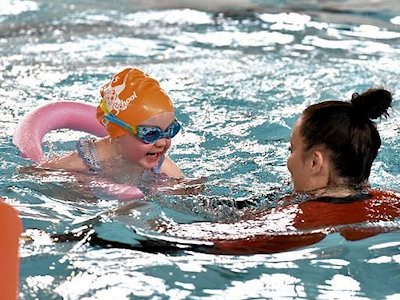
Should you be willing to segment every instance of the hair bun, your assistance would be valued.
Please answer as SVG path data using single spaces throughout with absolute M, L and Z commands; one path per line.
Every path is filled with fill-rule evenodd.
M 351 103 L 353 106 L 356 113 L 360 115 L 365 116 L 371 119 L 376 119 L 382 116 L 387 116 L 388 114 L 387 109 L 391 107 L 392 99 L 392 94 L 388 91 L 384 89 L 369 89 L 361 94 L 355 93 L 352 96 Z

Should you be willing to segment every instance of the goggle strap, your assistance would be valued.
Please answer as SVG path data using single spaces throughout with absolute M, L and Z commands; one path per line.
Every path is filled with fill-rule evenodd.
M 105 114 L 106 115 L 111 114 L 110 110 L 108 108 L 104 99 L 103 98 L 100 102 L 99 106 L 101 109 Z
M 138 130 L 134 127 L 126 123 L 119 119 L 115 116 L 113 114 L 109 113 L 110 114 L 106 114 L 104 117 L 106 120 L 123 128 L 136 135 L 137 131 Z

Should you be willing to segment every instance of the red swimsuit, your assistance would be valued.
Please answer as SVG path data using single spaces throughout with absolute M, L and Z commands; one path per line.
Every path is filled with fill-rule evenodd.
M 327 234 L 338 232 L 348 240 L 356 240 L 366 238 L 380 233 L 398 230 L 399 226 L 386 226 L 381 221 L 392 221 L 400 216 L 400 197 L 399 193 L 372 190 L 367 194 L 362 194 L 358 197 L 353 195 L 350 200 L 345 198 L 332 198 L 324 197 L 302 203 L 261 211 L 256 214 L 247 217 L 247 221 L 255 220 L 259 222 L 263 220 L 270 221 L 273 214 L 278 214 L 288 219 L 285 224 L 290 224 L 291 230 L 252 235 L 235 239 L 223 238 L 212 239 L 214 246 L 211 252 L 231 254 L 270 253 L 289 250 L 312 244 L 322 240 Z

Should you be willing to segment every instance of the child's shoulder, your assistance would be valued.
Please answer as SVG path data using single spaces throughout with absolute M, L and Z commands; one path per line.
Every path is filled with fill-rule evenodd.
M 53 169 L 62 169 L 66 171 L 81 172 L 88 172 L 89 170 L 88 166 L 85 164 L 79 155 L 77 151 L 74 151 L 64 156 L 57 156 L 39 164 L 38 166 L 42 168 Z
M 166 174 L 170 177 L 179 178 L 184 177 L 184 176 L 182 172 L 175 162 L 174 162 L 166 155 L 163 163 L 161 167 L 161 173 L 165 173 Z

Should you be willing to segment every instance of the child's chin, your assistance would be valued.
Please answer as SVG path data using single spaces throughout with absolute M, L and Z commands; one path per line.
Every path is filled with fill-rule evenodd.
M 158 162 L 158 160 L 154 162 L 142 161 L 140 164 L 144 169 L 149 170 L 150 170 L 156 166 L 157 166 Z

